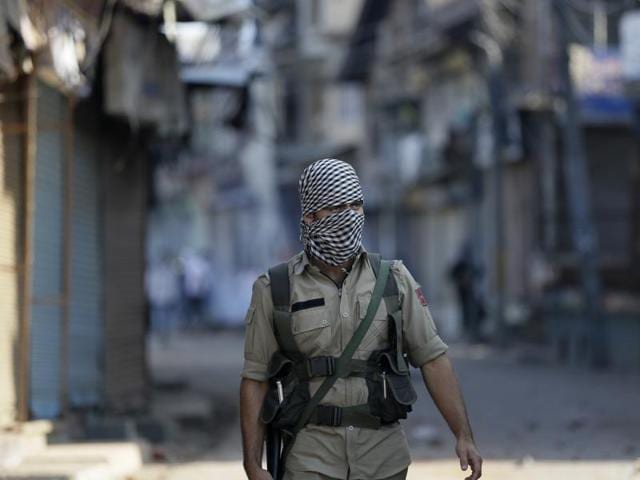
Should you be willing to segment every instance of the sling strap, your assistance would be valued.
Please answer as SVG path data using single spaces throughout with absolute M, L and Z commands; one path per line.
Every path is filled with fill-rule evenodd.
M 271 293 L 274 306 L 273 315 L 274 329 L 280 348 L 287 356 L 297 359 L 301 357 L 301 353 L 298 348 L 293 335 L 291 325 L 290 298 L 290 286 L 288 268 L 287 263 L 282 263 L 270 269 L 269 274 L 271 286 Z
M 396 361 L 398 368 L 401 372 L 408 372 L 408 367 L 403 357 L 403 318 L 401 308 L 401 302 L 396 281 L 394 275 L 389 275 L 389 279 L 385 287 L 384 294 L 384 299 L 388 314 L 393 318 L 393 330 L 389 339 L 396 344 L 395 349 L 397 357 Z M 381 262 L 381 258 L 380 254 L 374 253 L 370 253 L 368 256 L 376 278 L 379 273 Z
M 360 417 L 365 415 L 364 409 L 351 407 L 328 407 L 331 413 L 325 408 L 318 408 L 320 402 L 336 381 L 340 377 L 348 373 L 351 367 L 352 357 L 366 334 L 377 311 L 385 289 L 390 270 L 390 262 L 382 261 L 369 305 L 364 319 L 363 319 L 337 361 L 335 373 L 325 379 L 318 389 L 308 402 L 291 432 L 282 452 L 282 464 L 285 465 L 287 456 L 293 445 L 297 434 L 315 415 L 315 419 L 322 421 L 330 415 L 332 423 L 343 424 L 343 419 L 336 416 L 338 415 L 350 416 L 354 424 L 357 420 L 368 421 Z M 376 428 L 381 424 L 378 418 Z M 366 414 L 369 418 L 373 416 Z

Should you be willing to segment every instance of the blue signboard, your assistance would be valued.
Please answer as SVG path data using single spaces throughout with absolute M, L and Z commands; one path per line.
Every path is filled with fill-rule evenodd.
M 621 56 L 618 49 L 612 48 L 594 50 L 583 46 L 573 45 L 571 49 L 571 70 L 579 103 L 582 120 L 588 123 L 632 123 L 634 116 L 634 105 L 626 95 Z

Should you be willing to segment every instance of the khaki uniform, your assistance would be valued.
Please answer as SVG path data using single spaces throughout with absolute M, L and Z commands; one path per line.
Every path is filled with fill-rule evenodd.
M 317 299 L 324 299 L 324 305 L 301 309 L 292 313 L 292 331 L 298 347 L 305 356 L 340 356 L 366 312 L 376 279 L 366 253 L 362 250 L 340 288 L 310 261 L 303 251 L 288 261 L 292 304 Z M 354 427 L 336 427 L 308 425 L 299 432 L 287 459 L 285 478 L 313 478 L 368 479 L 405 478 L 397 476 L 410 465 L 408 444 L 401 426 L 396 423 L 382 426 L 379 430 Z M 404 349 L 412 365 L 418 368 L 444 353 L 447 347 L 439 337 L 419 286 L 401 261 L 395 261 L 391 270 L 396 280 L 402 304 L 403 316 Z M 246 317 L 246 327 L 243 378 L 266 382 L 269 359 L 278 348 L 272 325 L 273 306 L 268 275 L 262 275 L 254 282 L 252 301 Z M 320 404 L 344 407 L 367 403 L 368 389 L 364 377 L 338 378 Z M 381 302 L 373 322 L 355 354 L 354 359 L 366 360 L 373 351 L 389 347 L 387 314 L 385 302 Z M 324 379 L 318 377 L 309 382 L 312 396 Z

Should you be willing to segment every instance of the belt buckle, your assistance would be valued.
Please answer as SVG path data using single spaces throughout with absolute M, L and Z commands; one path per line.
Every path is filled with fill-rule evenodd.
M 311 379 L 314 375 L 312 365 L 312 358 L 309 358 L 305 363 L 307 378 Z
M 330 356 L 329 357 L 325 357 L 325 359 L 327 370 L 327 376 L 331 376 L 335 374 L 336 368 L 336 362 L 334 357 Z
M 334 357 L 327 356 L 323 357 L 316 357 L 308 359 L 306 363 L 306 371 L 308 378 L 312 378 L 315 376 L 332 376 L 336 370 L 336 362 Z M 315 365 L 318 365 L 319 367 L 323 367 L 323 372 L 319 375 L 317 373 L 314 368 Z
M 342 408 L 340 407 L 329 405 L 322 405 L 318 407 L 317 416 L 318 420 L 318 424 L 323 425 L 334 427 L 337 427 L 341 425 L 343 416 Z
M 341 425 L 342 421 L 342 408 L 338 407 L 331 407 L 333 408 L 332 417 L 332 425 L 333 427 L 337 427 Z

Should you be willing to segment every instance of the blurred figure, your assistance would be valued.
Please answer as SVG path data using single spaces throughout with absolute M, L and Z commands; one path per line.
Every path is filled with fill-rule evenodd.
M 477 288 L 477 280 L 481 275 L 481 270 L 475 263 L 470 241 L 466 241 L 461 249 L 458 257 L 452 266 L 449 273 L 451 279 L 455 286 L 463 322 L 464 333 L 467 340 L 474 342 L 482 341 L 481 328 L 482 323 L 486 314 L 484 302 Z
M 206 319 L 207 307 L 212 284 L 211 279 L 212 270 L 208 261 L 205 256 L 189 250 L 182 257 L 182 276 L 185 299 L 185 326 L 192 328 L 197 327 L 202 327 L 205 323 Z
M 168 341 L 171 331 L 176 329 L 177 323 L 177 317 L 179 309 L 180 293 L 178 274 L 173 257 L 169 252 L 163 253 L 159 262 L 153 263 L 149 267 L 146 274 L 146 288 L 147 294 L 150 304 L 151 328 L 152 334 L 164 342 Z

